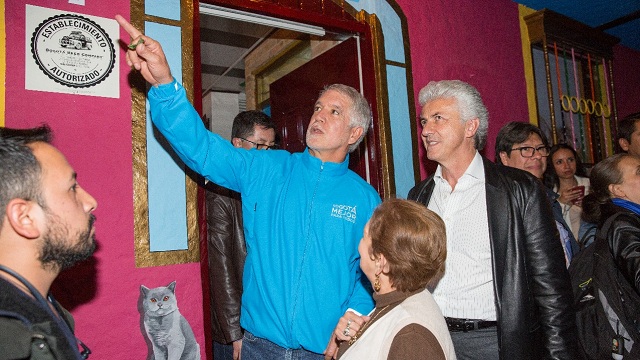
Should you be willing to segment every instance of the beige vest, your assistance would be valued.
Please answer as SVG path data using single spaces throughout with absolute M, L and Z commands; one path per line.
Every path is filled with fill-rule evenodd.
M 378 359 L 383 360 L 387 358 L 393 340 L 398 332 L 408 325 L 415 323 L 423 326 L 431 331 L 441 346 L 447 360 L 455 360 L 456 358 L 451 338 L 443 315 L 427 289 L 406 299 L 400 304 L 375 322 L 363 334 L 342 356 L 340 360 L 371 360 Z

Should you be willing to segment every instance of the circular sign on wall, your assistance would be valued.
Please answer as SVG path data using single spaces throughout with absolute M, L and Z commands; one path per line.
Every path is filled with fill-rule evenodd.
M 93 21 L 82 16 L 69 14 L 63 14 L 50 17 L 37 26 L 31 39 L 31 52 L 39 68 L 51 79 L 65 86 L 76 88 L 84 88 L 91 87 L 105 80 L 113 70 L 116 56 L 114 46 L 110 38 L 102 27 Z

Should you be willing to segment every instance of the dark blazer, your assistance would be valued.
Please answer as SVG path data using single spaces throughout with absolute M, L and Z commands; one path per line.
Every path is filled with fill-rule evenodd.
M 209 272 L 211 325 L 213 340 L 224 345 L 243 338 L 243 333 L 240 322 L 242 287 L 242 279 L 246 253 L 242 216 L 242 206 L 239 193 L 209 182 L 206 186 L 207 226 L 208 231 L 207 242 Z
M 496 305 L 500 358 L 506 360 L 557 359 L 580 359 L 572 292 L 563 252 L 551 208 L 542 185 L 537 179 L 527 172 L 513 168 L 497 165 L 483 158 L 486 183 L 487 212 L 492 255 L 492 267 Z M 409 193 L 408 198 L 427 205 L 433 191 L 434 185 L 433 176 L 415 186 Z

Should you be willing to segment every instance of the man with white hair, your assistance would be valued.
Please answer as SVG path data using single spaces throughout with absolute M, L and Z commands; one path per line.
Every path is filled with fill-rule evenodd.
M 560 243 L 550 207 L 541 183 L 530 174 L 520 170 L 493 164 L 478 153 L 484 146 L 488 127 L 488 113 L 477 90 L 466 82 L 454 80 L 431 82 L 420 91 L 422 138 L 427 158 L 439 163 L 435 173 L 412 189 L 407 197 L 424 204 L 444 218 L 447 235 L 447 256 L 444 274 L 433 290 L 433 296 L 446 318 L 458 359 L 506 360 L 557 359 L 579 359 L 578 346 L 572 293 Z

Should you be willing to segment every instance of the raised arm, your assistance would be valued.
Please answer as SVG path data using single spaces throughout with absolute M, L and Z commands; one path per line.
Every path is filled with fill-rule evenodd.
M 115 18 L 122 28 L 128 33 L 132 40 L 128 46 L 126 58 L 127 64 L 140 72 L 147 82 L 153 85 L 158 85 L 171 83 L 173 79 L 167 60 L 160 43 L 151 38 L 146 36 L 126 20 L 120 15 L 116 15 Z
M 148 98 L 152 121 L 169 142 L 176 153 L 190 168 L 215 183 L 236 191 L 240 191 L 239 179 L 243 179 L 243 172 L 249 168 L 252 158 L 252 154 L 234 148 L 228 141 L 206 129 L 199 114 L 187 99 L 185 89 L 173 78 L 163 50 L 160 43 L 151 38 L 144 35 L 121 16 L 117 14 L 116 19 L 133 40 L 129 46 L 127 53 L 127 63 L 140 72 L 146 81 L 153 85 L 149 91 Z

